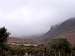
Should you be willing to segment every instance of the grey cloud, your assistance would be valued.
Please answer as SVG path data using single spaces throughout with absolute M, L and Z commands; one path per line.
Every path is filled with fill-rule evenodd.
M 71 17 L 75 17 L 75 9 L 74 11 L 75 7 L 75 1 L 73 0 L 1 0 L 0 3 L 0 23 L 1 27 L 3 25 L 5 25 L 12 34 L 13 35 L 21 36 L 22 35 L 26 35 L 39 34 L 47 32 L 50 28 L 52 24 L 53 25 L 59 23 L 65 20 L 66 20 Z

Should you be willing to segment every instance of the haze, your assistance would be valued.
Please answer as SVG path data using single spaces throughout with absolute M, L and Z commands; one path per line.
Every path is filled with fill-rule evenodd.
M 75 9 L 74 11 L 75 7 L 75 1 L 73 0 L 0 0 L 0 26 L 5 26 L 12 35 L 17 36 L 25 36 L 34 35 L 46 33 L 50 28 L 51 26 L 64 21 L 71 17 L 75 17 Z

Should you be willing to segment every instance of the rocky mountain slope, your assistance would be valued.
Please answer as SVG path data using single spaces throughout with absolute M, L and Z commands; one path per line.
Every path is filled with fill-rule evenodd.
M 45 42 L 51 40 L 49 39 L 58 38 L 63 38 L 61 37 L 66 38 L 70 41 L 71 44 L 75 45 L 75 18 L 71 18 L 66 21 L 62 23 L 51 27 L 50 31 L 49 31 L 45 34 L 43 35 L 42 40 L 45 41 Z

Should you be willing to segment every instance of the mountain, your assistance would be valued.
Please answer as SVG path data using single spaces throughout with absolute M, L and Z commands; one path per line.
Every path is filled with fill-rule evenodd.
M 8 39 L 8 42 L 11 43 L 15 42 L 18 43 L 30 43 L 28 44 L 32 43 L 39 44 L 43 44 L 41 43 L 45 44 L 49 41 L 54 38 L 66 38 L 74 47 L 75 43 L 75 18 L 71 18 L 65 21 L 60 24 L 59 24 L 52 26 L 50 30 L 46 33 L 42 35 L 38 36 L 29 36 L 30 39 L 25 38 L 27 39 L 24 38 L 20 38 L 12 37 Z
M 63 38 L 61 37 L 66 38 L 67 38 L 73 46 L 74 44 L 75 46 L 75 18 L 71 18 L 65 21 L 60 24 L 53 26 L 51 28 L 47 33 L 43 35 L 42 40 L 45 41 L 45 42 L 51 40 L 49 39 L 58 38 Z

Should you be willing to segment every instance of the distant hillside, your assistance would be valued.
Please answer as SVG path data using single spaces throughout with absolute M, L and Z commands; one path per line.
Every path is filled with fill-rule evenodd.
M 13 37 L 9 37 L 8 39 L 8 43 L 12 43 L 21 44 L 36 44 L 37 42 L 35 40 L 24 38 Z
M 70 19 L 65 21 L 60 24 L 52 26 L 50 30 L 45 34 L 40 36 L 31 36 L 27 39 L 23 38 L 16 38 L 10 37 L 12 38 L 8 38 L 8 42 L 10 43 L 14 42 L 19 43 L 33 43 L 40 44 L 44 43 L 44 44 L 51 40 L 51 39 L 56 38 L 67 38 L 69 42 L 73 45 L 75 45 L 75 18 L 70 18 Z M 29 40 L 29 38 L 30 38 L 30 39 Z
M 42 38 L 43 41 L 49 41 L 51 39 L 60 37 L 67 38 L 70 42 L 71 44 L 75 45 L 75 18 L 70 18 L 70 19 L 62 23 L 51 27 L 51 28 Z M 70 40 L 70 38 L 71 38 L 71 39 Z

